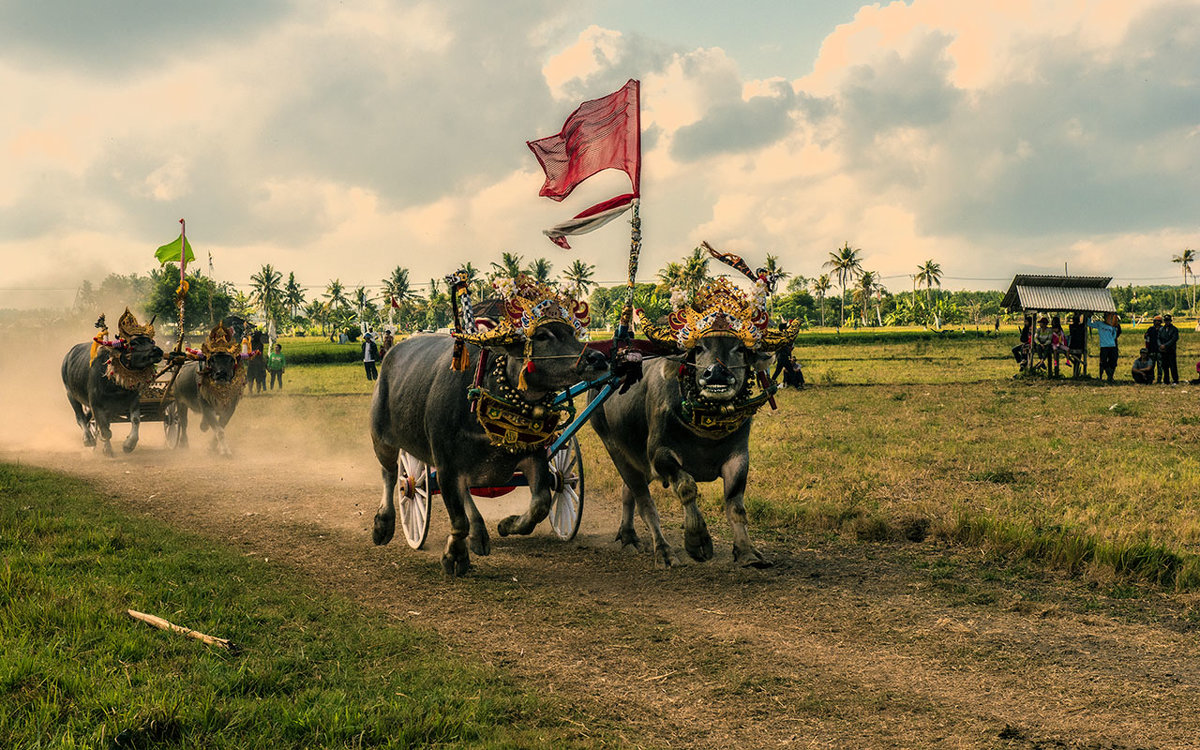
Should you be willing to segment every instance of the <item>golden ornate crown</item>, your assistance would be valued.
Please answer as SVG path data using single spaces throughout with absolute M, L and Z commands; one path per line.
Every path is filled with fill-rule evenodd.
M 562 322 L 572 327 L 579 338 L 586 337 L 590 317 L 587 303 L 576 299 L 553 284 L 534 282 L 522 274 L 515 279 L 505 278 L 497 280 L 493 285 L 503 298 L 503 315 L 497 326 L 491 330 L 479 332 L 472 331 L 454 332 L 455 338 L 482 346 L 491 345 L 506 345 L 529 339 L 537 328 L 551 322 Z
M 701 287 L 691 302 L 687 303 L 674 294 L 672 299 L 680 305 L 667 317 L 666 325 L 658 325 L 649 320 L 641 309 L 636 310 L 641 331 L 651 340 L 687 350 L 697 345 L 701 338 L 716 335 L 734 335 L 748 348 L 763 351 L 774 351 L 791 342 L 799 331 L 800 322 L 794 321 L 782 330 L 770 330 L 766 302 L 770 282 L 764 278 L 756 279 L 754 292 L 749 295 L 736 287 L 728 278 L 721 277 Z
M 219 322 L 210 332 L 201 346 L 202 353 L 207 357 L 220 353 L 227 354 L 237 357 L 240 350 L 239 342 L 233 340 L 233 331 Z
M 118 332 L 120 337 L 126 340 L 129 340 L 137 336 L 145 336 L 150 338 L 154 337 L 154 328 L 152 322 L 145 325 L 140 325 L 137 319 L 127 307 L 119 319 L 118 326 Z

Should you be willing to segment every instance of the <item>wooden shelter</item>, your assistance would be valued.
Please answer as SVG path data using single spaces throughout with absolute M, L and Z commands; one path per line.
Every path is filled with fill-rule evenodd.
M 1108 287 L 1112 277 L 1044 275 L 1017 274 L 1014 278 L 1000 306 L 1011 312 L 1021 311 L 1032 315 L 1035 321 L 1039 314 L 1077 312 L 1091 314 L 1116 313 L 1115 303 Z M 1030 345 L 1026 363 L 1029 369 L 1033 366 L 1032 327 L 1030 333 Z M 1085 337 L 1083 355 L 1084 373 L 1087 374 L 1087 341 Z

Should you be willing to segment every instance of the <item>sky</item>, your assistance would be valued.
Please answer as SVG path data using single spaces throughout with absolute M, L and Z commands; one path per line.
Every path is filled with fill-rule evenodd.
M 946 289 L 1002 289 L 1016 272 L 1112 275 L 1118 283 L 1171 283 L 1182 278 L 1171 256 L 1200 245 L 1200 0 L 922 0 L 869 4 L 831 0 L 489 2 L 485 1 L 157 0 L 5 0 L 0 12 L 0 308 L 69 305 L 80 282 L 154 268 L 153 249 L 177 237 L 181 217 L 205 266 L 210 251 L 217 278 L 241 284 L 267 263 L 315 290 L 337 277 L 346 287 L 375 286 L 399 264 L 417 281 L 441 277 L 468 261 L 485 269 L 505 251 L 550 259 L 560 271 L 577 257 L 596 266 L 596 279 L 616 284 L 625 278 L 629 225 L 617 221 L 559 250 L 541 231 L 630 186 L 622 172 L 602 172 L 560 204 L 537 196 L 544 178 L 524 141 L 555 134 L 580 101 L 606 95 L 632 77 L 642 81 L 642 281 L 705 240 L 758 266 L 769 252 L 791 273 L 815 276 L 830 252 L 849 242 L 894 293 L 910 289 L 917 266 L 930 258 L 941 264 Z

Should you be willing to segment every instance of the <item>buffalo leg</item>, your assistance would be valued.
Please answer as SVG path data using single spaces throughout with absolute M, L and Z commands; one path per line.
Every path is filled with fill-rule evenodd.
M 102 408 L 93 410 L 93 414 L 96 424 L 96 431 L 98 435 L 100 446 L 104 455 L 111 458 L 114 455 L 111 443 L 112 434 L 110 424 L 110 415 Z
M 396 518 L 395 505 L 395 491 L 398 478 L 398 449 L 375 439 L 374 449 L 381 466 L 381 471 L 384 484 L 383 496 L 374 519 L 373 542 L 377 545 L 387 545 L 394 536 Z
M 222 456 L 230 457 L 232 454 L 226 442 L 224 427 L 228 420 L 217 417 L 213 418 L 214 430 L 214 435 L 217 447 L 217 453 Z
M 640 539 L 633 522 L 635 511 L 636 500 L 633 491 L 626 485 L 622 485 L 622 511 L 621 522 L 615 540 L 621 542 L 623 547 L 632 546 L 636 549 L 641 549 Z
M 532 533 L 538 523 L 547 517 L 552 501 L 550 474 L 546 461 L 539 457 L 530 457 L 521 461 L 518 465 L 528 480 L 531 496 L 530 504 L 525 514 L 508 516 L 498 524 L 498 531 L 502 537 L 512 534 L 527 535 Z
M 438 474 L 443 500 L 449 517 L 451 529 L 442 558 L 443 572 L 448 575 L 461 576 L 467 573 L 470 567 L 470 560 L 467 541 L 470 531 L 470 521 L 466 512 L 464 497 L 469 495 L 468 483 L 465 477 L 461 478 L 439 467 Z
M 75 414 L 76 420 L 83 433 L 83 443 L 84 447 L 93 447 L 96 442 L 91 426 L 91 418 L 89 412 L 83 404 L 68 394 L 68 399 Z
M 644 472 L 627 460 L 623 454 L 610 448 L 609 452 L 623 481 L 622 498 L 622 520 L 616 539 L 624 544 L 633 544 L 640 547 L 640 543 L 633 521 L 635 508 L 650 532 L 654 540 L 654 555 L 656 567 L 673 567 L 682 564 L 677 553 L 667 541 L 662 531 L 660 517 L 649 489 L 649 480 Z
M 684 471 L 677 455 L 667 449 L 660 449 L 655 453 L 654 463 L 656 472 L 667 482 L 680 501 L 684 512 L 684 548 L 693 559 L 701 562 L 711 560 L 713 556 L 713 545 L 706 523 L 697 506 L 698 490 L 695 480 L 688 472 Z
M 123 451 L 130 454 L 137 446 L 139 439 L 141 416 L 140 406 L 136 401 L 130 408 L 129 416 L 131 425 L 131 432 L 123 444 Z
M 748 567 L 765 568 L 772 565 L 756 548 L 751 541 L 748 532 L 748 522 L 744 504 L 744 493 L 748 472 L 748 456 L 743 454 L 733 456 L 722 468 L 725 512 L 730 525 L 733 537 L 733 555 L 735 560 Z
M 179 401 L 176 401 L 176 411 L 178 422 L 179 435 L 177 445 L 178 448 L 188 448 L 187 432 L 188 422 L 188 408 Z
M 465 497 L 465 507 L 470 520 L 470 527 L 469 544 L 471 552 L 477 555 L 486 556 L 490 554 L 490 537 L 483 519 L 472 497 L 468 492 Z

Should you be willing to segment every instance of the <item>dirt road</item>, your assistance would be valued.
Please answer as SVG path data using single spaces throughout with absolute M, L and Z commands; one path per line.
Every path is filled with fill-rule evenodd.
M 12 429 L 0 436 L 0 460 L 20 460 L 86 477 L 123 505 L 241 548 L 245 554 L 285 561 L 331 590 L 443 634 L 468 659 L 502 665 L 535 689 L 558 694 L 595 718 L 580 735 L 602 728 L 621 734 L 631 746 L 694 747 L 1200 748 L 1200 660 L 1195 603 L 1148 589 L 1120 589 L 1127 598 L 1106 597 L 1107 587 L 992 566 L 975 553 L 925 544 L 883 545 L 797 536 L 758 539 L 777 565 L 765 571 L 742 569 L 733 562 L 724 519 L 709 516 L 719 554 L 714 562 L 668 571 L 654 569 L 650 555 L 623 551 L 612 540 L 619 512 L 594 439 L 586 441 L 587 467 L 602 478 L 589 486 L 583 527 L 575 542 L 559 543 L 542 528 L 532 538 L 493 539 L 493 551 L 464 580 L 443 579 L 438 560 L 446 532 L 444 512 L 436 503 L 427 550 L 412 551 L 400 540 L 376 549 L 369 531 L 381 484 L 363 430 L 354 430 L 366 408 L 365 395 L 320 398 L 259 396 L 246 400 L 229 433 L 235 460 L 214 458 L 197 431 L 189 451 L 166 451 L 159 425 L 146 424 L 138 451 L 109 460 L 80 447 L 65 404 L 45 416 L 21 443 Z M 512 495 L 508 501 L 479 501 L 490 528 L 523 499 Z M 680 542 L 675 502 L 658 494 L 675 543 Z M 333 431 L 310 419 L 316 412 L 333 416 Z

